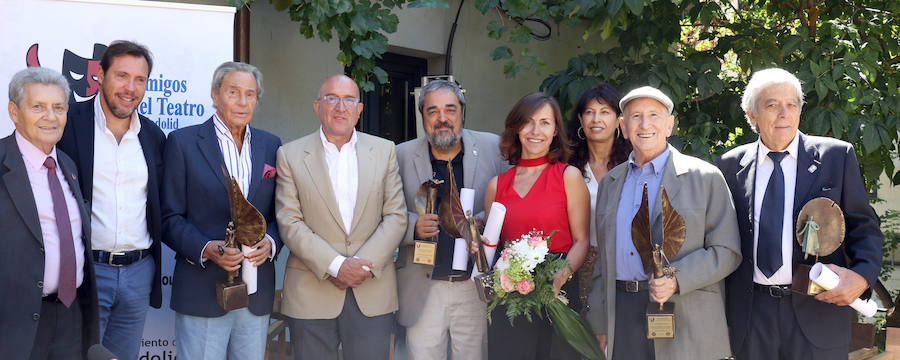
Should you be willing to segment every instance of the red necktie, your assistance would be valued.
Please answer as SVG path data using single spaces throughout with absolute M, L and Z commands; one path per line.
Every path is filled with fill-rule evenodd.
M 59 235 L 60 259 L 59 280 L 57 294 L 60 301 L 68 308 L 74 300 L 76 295 L 76 267 L 74 243 L 66 200 L 60 183 L 55 171 L 56 163 L 52 157 L 47 157 L 43 165 L 48 169 L 47 173 L 53 204 L 53 208 Z

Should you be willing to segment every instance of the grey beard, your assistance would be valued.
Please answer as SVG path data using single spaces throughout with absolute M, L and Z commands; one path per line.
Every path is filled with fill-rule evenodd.
M 439 136 L 435 134 L 427 135 L 427 138 L 429 144 L 440 150 L 445 150 L 449 149 L 454 146 L 459 142 L 461 138 L 461 134 L 454 134 L 447 136 Z

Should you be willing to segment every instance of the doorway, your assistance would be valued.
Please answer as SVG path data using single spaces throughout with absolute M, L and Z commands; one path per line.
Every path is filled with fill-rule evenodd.
M 427 72 L 427 61 L 423 58 L 419 58 L 391 53 L 387 53 L 375 63 L 387 72 L 388 76 L 387 82 L 383 84 L 375 83 L 375 90 L 363 93 L 364 110 L 357 130 L 390 140 L 398 144 L 416 137 L 416 106 L 413 92 L 415 88 L 421 86 L 421 79 Z

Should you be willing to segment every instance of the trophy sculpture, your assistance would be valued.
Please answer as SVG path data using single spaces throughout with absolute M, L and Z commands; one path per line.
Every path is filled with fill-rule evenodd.
M 430 179 L 421 184 L 415 200 L 416 210 L 419 216 L 426 214 L 436 214 L 436 201 L 438 188 L 445 182 L 442 180 Z M 434 266 L 438 240 L 436 235 L 428 239 L 415 240 L 413 259 L 413 263 Z
M 818 262 L 818 257 L 829 255 L 839 248 L 845 236 L 845 221 L 842 211 L 839 206 L 830 199 L 824 197 L 820 197 L 811 200 L 805 204 L 799 213 L 796 224 L 796 236 L 801 248 L 804 261 L 811 255 L 815 257 L 814 263 Z M 812 266 L 798 263 L 794 266 L 791 290 L 798 293 L 809 295 L 816 295 L 827 290 L 810 280 L 809 276 Z
M 652 273 L 652 278 L 673 277 L 677 274 L 678 269 L 668 266 L 669 259 L 674 258 L 683 245 L 686 235 L 686 228 L 684 218 L 672 207 L 664 187 L 660 187 L 661 232 L 659 241 L 654 241 L 651 232 L 650 210 L 648 204 L 648 188 L 644 184 L 641 206 L 632 221 L 632 240 L 643 264 L 645 272 Z M 666 302 L 657 304 L 648 304 L 646 318 L 648 339 L 665 338 L 675 338 L 675 307 L 673 302 Z
M 493 287 L 493 275 L 490 271 L 486 257 L 484 247 L 480 235 L 484 227 L 483 220 L 474 216 L 469 212 L 464 212 L 453 174 L 451 162 L 447 163 L 448 184 L 445 189 L 439 209 L 440 227 L 452 237 L 465 239 L 470 248 L 478 249 L 474 255 L 475 268 L 481 273 L 473 278 L 480 299 L 488 302 L 492 301 L 494 296 Z
M 231 218 L 225 232 L 225 246 L 219 246 L 219 254 L 224 255 L 225 247 L 239 248 L 238 243 L 252 248 L 264 238 L 266 229 L 265 219 L 262 215 L 243 195 L 236 181 L 223 166 L 222 170 L 226 180 L 230 209 Z M 217 302 L 225 311 L 229 311 L 249 306 L 249 297 L 246 283 L 237 277 L 239 271 L 230 271 L 227 275 L 227 279 L 223 281 L 218 281 L 216 288 Z

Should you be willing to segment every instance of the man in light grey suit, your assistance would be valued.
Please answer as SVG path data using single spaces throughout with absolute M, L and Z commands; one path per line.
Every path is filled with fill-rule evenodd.
M 454 247 L 455 240 L 439 228 L 437 214 L 417 215 L 415 201 L 421 183 L 433 178 L 445 181 L 438 191 L 438 203 L 450 176 L 454 177 L 458 188 L 472 188 L 475 192 L 473 214 L 483 213 L 483 200 L 487 182 L 507 168 L 499 153 L 499 137 L 493 134 L 463 129 L 466 102 L 463 93 L 455 83 L 444 80 L 434 80 L 423 87 L 418 105 L 426 136 L 405 142 L 397 146 L 399 166 L 407 208 L 408 226 L 400 248 L 397 263 L 399 302 L 398 322 L 407 328 L 407 343 L 410 359 L 445 359 L 449 340 L 453 359 L 482 359 L 486 345 L 486 330 L 485 303 L 479 301 L 474 284 L 470 280 L 473 264 L 471 259 L 464 268 L 453 269 Z M 438 241 L 434 266 L 413 263 L 414 239 L 427 239 L 437 235 Z M 448 163 L 452 164 L 452 175 L 448 171 Z
M 731 356 L 725 315 L 724 280 L 741 262 L 740 245 L 735 208 L 721 172 L 714 166 L 701 160 L 682 154 L 666 143 L 674 128 L 673 102 L 656 88 L 642 87 L 632 91 L 621 99 L 620 104 L 623 114 L 620 120 L 624 135 L 632 144 L 634 149 L 628 161 L 611 170 L 600 182 L 596 208 L 597 244 L 601 250 L 598 273 L 589 300 L 591 307 L 588 318 L 601 345 L 613 359 L 719 359 Z M 684 218 L 686 229 L 685 242 L 677 255 L 669 259 L 670 265 L 680 270 L 675 277 L 649 278 L 632 240 L 631 223 L 641 203 L 643 187 L 647 186 L 652 228 L 656 228 L 661 218 L 659 192 L 664 187 L 673 208 Z M 675 339 L 647 339 L 646 307 L 651 303 L 671 301 L 675 304 Z M 660 233 L 654 232 L 656 242 Z

